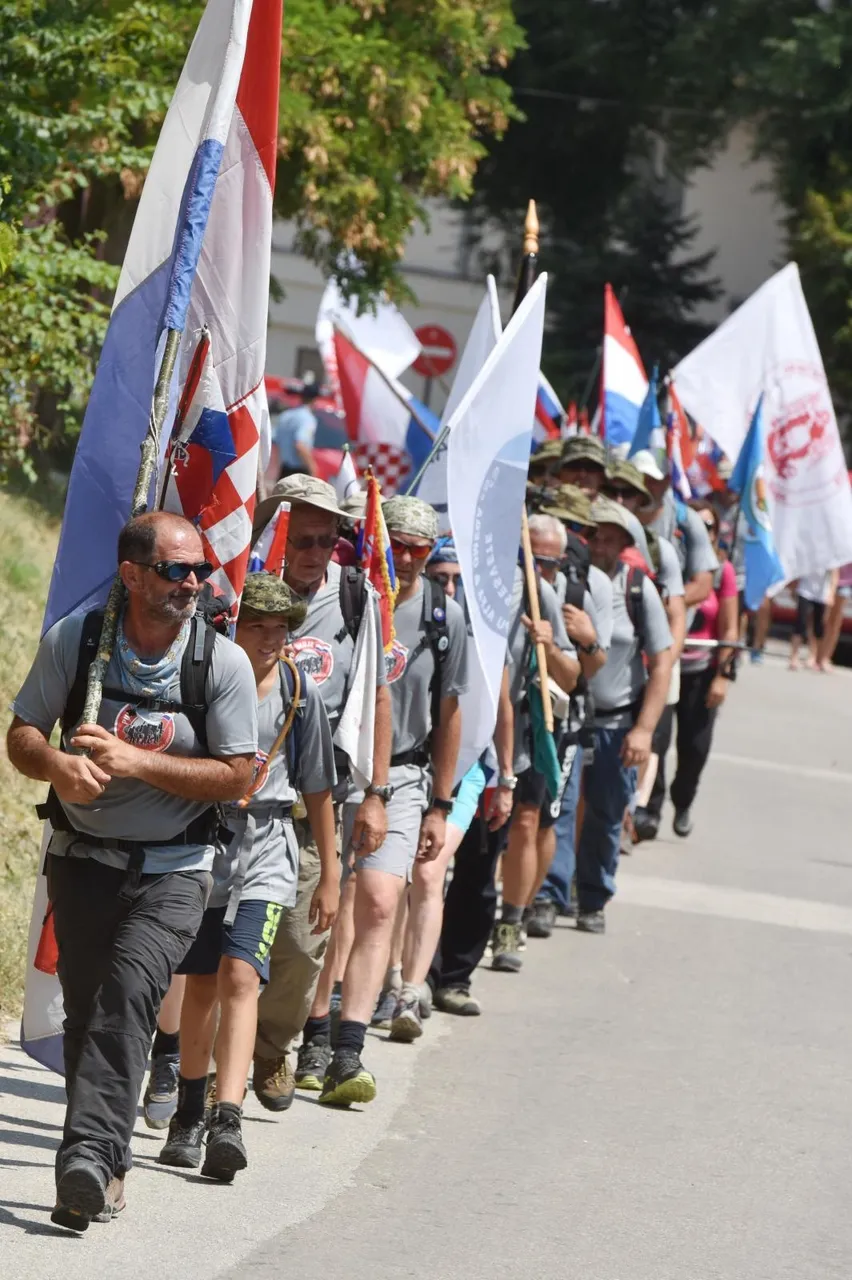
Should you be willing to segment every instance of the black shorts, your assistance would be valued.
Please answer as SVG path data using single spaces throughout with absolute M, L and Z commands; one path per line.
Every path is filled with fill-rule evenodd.
M 250 900 L 239 904 L 235 918 L 231 925 L 224 924 L 227 906 L 208 908 L 204 913 L 196 938 L 176 973 L 190 975 L 211 975 L 217 973 L 222 956 L 242 959 L 258 972 L 262 985 L 269 979 L 269 955 L 283 908 L 275 903 Z
M 517 784 L 514 795 L 515 803 L 528 804 L 538 806 L 540 810 L 540 816 L 539 825 L 540 829 L 546 829 L 553 825 L 556 819 L 550 813 L 552 799 L 547 788 L 546 780 L 538 771 L 531 767 L 518 774 Z

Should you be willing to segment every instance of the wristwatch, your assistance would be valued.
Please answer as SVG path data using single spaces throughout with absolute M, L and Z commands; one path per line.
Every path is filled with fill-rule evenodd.
M 513 775 L 499 775 L 497 782 L 497 787 L 514 791 L 518 781 L 517 776 Z
M 442 813 L 448 815 L 452 812 L 454 805 L 454 801 L 444 799 L 437 797 L 433 797 L 429 807 Z
M 380 786 L 371 783 L 366 789 L 365 796 L 376 796 L 386 806 L 392 800 L 394 793 L 394 787 L 389 784 Z
M 593 656 L 600 651 L 601 647 L 597 640 L 588 645 L 584 645 L 576 642 L 576 647 L 579 652 L 588 656 Z

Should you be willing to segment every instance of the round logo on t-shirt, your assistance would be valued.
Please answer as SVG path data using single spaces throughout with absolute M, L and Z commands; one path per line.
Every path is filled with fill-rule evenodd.
M 385 654 L 387 680 L 388 684 L 392 684 L 402 676 L 406 668 L 408 649 L 395 638 L 390 648 Z
M 140 716 L 134 707 L 126 704 L 117 715 L 113 732 L 121 741 L 144 750 L 160 752 L 167 750 L 175 736 L 175 719 L 170 713 L 148 713 Z
M 334 665 L 334 655 L 331 645 L 317 637 L 308 636 L 292 640 L 290 647 L 293 657 L 302 672 L 310 676 L 318 686 L 324 683 L 331 675 Z
M 269 772 L 268 753 L 258 749 L 255 758 L 252 783 L 243 799 L 246 800 L 257 795 L 263 788 L 268 780 Z

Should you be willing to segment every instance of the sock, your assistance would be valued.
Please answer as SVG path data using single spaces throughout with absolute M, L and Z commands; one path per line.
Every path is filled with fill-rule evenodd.
M 303 1043 L 318 1041 L 330 1043 L 331 1027 L 330 1014 L 326 1014 L 320 1017 L 310 1017 L 306 1022 L 303 1031 Z
M 352 1050 L 360 1055 L 363 1050 L 367 1028 L 365 1023 L 354 1021 L 341 1021 L 339 1027 L 336 1047 L 338 1051 L 345 1050 Z
M 523 908 L 510 905 L 504 902 L 502 908 L 501 922 L 507 924 L 517 924 L 521 923 L 523 915 Z
M 163 1031 L 158 1027 L 154 1039 L 152 1049 L 152 1056 L 169 1055 L 175 1055 L 179 1053 L 179 1032 L 167 1033 Z
M 403 983 L 401 966 L 392 966 L 387 971 L 385 985 L 388 990 L 398 992 L 402 989 Z
M 180 1075 L 178 1086 L 178 1104 L 177 1113 L 182 1123 L 188 1125 L 202 1120 L 204 1115 L 207 1080 L 207 1076 L 196 1079 L 188 1079 Z

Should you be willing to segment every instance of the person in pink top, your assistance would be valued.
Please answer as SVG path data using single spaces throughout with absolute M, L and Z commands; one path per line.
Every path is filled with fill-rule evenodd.
M 693 826 L 691 812 L 702 773 L 710 753 L 716 716 L 727 695 L 730 684 L 735 677 L 734 650 L 723 646 L 738 639 L 737 585 L 735 571 L 730 561 L 723 559 L 716 573 L 710 594 L 696 609 L 688 630 L 688 640 L 719 641 L 719 646 L 698 647 L 687 643 L 681 656 L 681 682 L 677 713 L 677 770 L 671 785 L 670 794 L 675 810 L 673 826 L 676 835 L 687 837 Z M 709 502 L 699 501 L 692 504 L 707 527 L 713 547 L 717 549 L 719 526 L 718 516 Z

